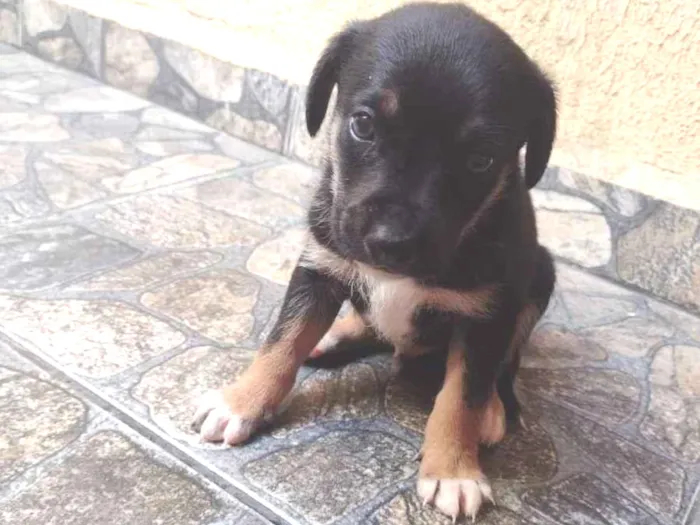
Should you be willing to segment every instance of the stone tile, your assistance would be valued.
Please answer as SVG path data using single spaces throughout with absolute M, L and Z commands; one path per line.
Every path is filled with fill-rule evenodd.
M 289 504 L 313 523 L 326 523 L 369 501 L 390 485 L 406 478 L 415 472 L 416 464 L 412 459 L 416 450 L 406 443 L 383 433 L 366 431 L 356 433 L 336 431 L 319 438 L 312 443 L 282 450 L 244 466 L 244 475 L 251 483 L 262 487 Z
M 47 71 L 35 71 L 19 72 L 0 78 L 0 92 L 7 94 L 11 93 L 20 96 L 53 94 L 80 88 L 86 86 L 87 79 L 78 76 L 71 75 L 67 75 L 62 71 L 57 71 L 49 70 Z M 32 99 L 38 103 L 41 98 L 37 97 Z
M 122 304 L 103 301 L 66 300 L 42 301 L 0 296 L 0 328 L 15 337 L 30 344 L 67 369 L 92 378 L 101 378 L 110 376 L 176 347 L 184 342 L 185 336 L 165 323 Z
M 138 119 L 132 115 L 123 113 L 90 113 L 78 115 L 73 124 L 73 129 L 78 129 L 79 131 L 97 139 L 114 138 L 119 138 L 123 140 L 132 135 L 136 130 L 140 124 Z
M 682 468 L 667 459 L 629 442 L 620 436 L 612 433 L 593 421 L 580 417 L 553 404 L 542 401 L 535 404 L 529 403 L 528 408 L 536 411 L 540 420 L 546 429 L 552 424 L 570 448 L 568 454 L 576 454 L 579 459 L 589 462 L 596 471 L 614 480 L 617 485 L 625 488 L 622 496 L 637 499 L 655 512 L 667 517 L 674 516 L 679 508 L 684 488 L 685 474 Z
M 45 191 L 52 203 L 61 209 L 69 209 L 83 205 L 100 199 L 108 196 L 108 193 L 99 187 L 99 185 L 72 176 L 61 169 L 40 161 L 34 164 L 34 168 L 39 182 Z
M 56 37 L 46 37 L 37 42 L 35 47 L 40 56 L 64 67 L 72 69 L 80 69 L 85 60 L 84 52 L 72 38 L 60 36 Z
M 45 150 L 42 157 L 73 176 L 94 182 L 98 182 L 107 177 L 116 177 L 136 167 L 140 162 L 136 153 L 131 146 L 121 139 L 112 137 L 104 139 L 75 141 L 55 148 Z
M 48 111 L 59 113 L 85 113 L 131 111 L 138 110 L 150 105 L 150 103 L 135 96 L 109 87 L 101 86 L 91 86 L 66 93 L 53 95 L 47 98 L 43 107 Z
M 386 393 L 385 407 L 388 414 L 395 422 L 415 432 L 422 434 L 433 406 L 434 398 L 439 390 L 439 385 L 436 381 L 428 384 L 422 382 L 418 383 L 408 382 L 398 376 L 391 378 L 387 386 Z
M 50 384 L 27 376 L 17 374 L 0 384 L 0 416 L 3 422 L 3 433 L 0 439 L 0 482 L 5 482 L 47 457 L 61 450 L 81 434 L 85 423 L 86 409 L 81 402 L 61 389 Z
M 8 525 L 18 524 L 27 525 L 57 523 L 68 525 L 90 523 L 114 523 L 122 520 L 131 524 L 150 525 L 154 523 L 186 525 L 197 525 L 213 522 L 224 514 L 221 505 L 200 484 L 152 458 L 143 450 L 117 432 L 104 430 L 80 444 L 69 458 L 4 504 L 0 514 L 0 521 Z
M 270 236 L 268 230 L 245 220 L 212 210 L 205 209 L 198 204 L 182 199 L 158 195 L 136 196 L 131 200 L 114 204 L 97 214 L 97 219 L 124 235 L 131 236 L 143 242 L 149 242 L 156 246 L 171 248 L 252 247 Z
M 159 141 L 141 141 L 135 143 L 135 147 L 140 151 L 146 154 L 156 157 L 168 157 L 177 155 L 190 154 L 195 152 L 200 153 L 212 151 L 215 148 L 210 143 L 200 140 L 170 140 L 166 141 L 163 140 Z
M 700 213 L 663 204 L 639 227 L 621 235 L 618 241 L 617 266 L 617 273 L 623 281 L 637 286 L 682 305 L 692 308 L 696 311 L 700 311 L 700 226 Z
M 558 468 L 558 460 L 556 450 L 547 432 L 540 426 L 534 423 L 528 425 L 527 429 L 521 429 L 517 432 L 507 434 L 503 441 L 493 448 L 481 450 L 481 463 L 485 474 L 493 481 L 503 480 L 526 484 L 545 482 L 554 477 Z
M 614 211 L 624 217 L 633 217 L 645 209 L 647 199 L 642 195 L 638 193 L 619 186 L 613 185 L 589 176 L 582 175 L 563 168 L 558 168 L 558 180 L 565 186 L 591 196 L 600 201 L 608 206 Z
M 565 368 L 582 366 L 588 363 L 607 360 L 607 355 L 601 346 L 590 341 L 585 337 L 564 327 L 551 324 L 544 324 L 537 328 L 532 335 L 526 349 L 521 354 L 521 367 L 526 368 L 551 369 L 556 368 Z
M 569 315 L 573 326 L 580 327 L 585 327 L 624 321 L 635 317 L 637 306 L 632 297 L 625 298 L 621 297 L 608 297 L 591 293 L 586 290 L 585 292 L 562 292 L 560 296 Z
M 247 70 L 245 76 L 246 91 L 274 118 L 274 120 L 282 125 L 286 124 L 291 92 L 292 90 L 290 85 L 271 74 L 264 72 L 252 70 Z
M 253 309 L 257 301 L 260 285 L 249 275 L 234 271 L 219 271 L 196 277 L 182 280 L 166 285 L 152 292 L 145 293 L 140 300 L 144 305 L 178 320 L 194 330 L 198 331 L 206 336 L 226 344 L 238 344 L 250 336 L 254 325 Z
M 145 110 L 141 117 L 141 121 L 145 124 L 149 124 L 166 128 L 189 131 L 200 133 L 212 133 L 214 130 L 193 119 L 163 108 L 157 107 L 152 107 Z
M 64 7 L 50 0 L 32 0 L 23 3 L 23 18 L 24 26 L 29 36 L 33 37 L 43 32 L 60 30 L 65 24 L 67 19 L 67 14 Z
M 138 132 L 134 138 L 139 141 L 148 140 L 175 140 L 198 139 L 202 138 L 201 134 L 196 132 L 184 130 L 173 129 L 168 127 L 149 125 L 150 126 L 145 126 Z
M 644 509 L 592 474 L 581 474 L 560 482 L 553 486 L 531 489 L 524 494 L 523 501 L 554 521 L 563 525 L 578 525 L 583 523 L 593 525 L 650 525 L 658 522 Z
M 21 188 L 12 188 L 0 193 L 0 226 L 16 225 L 26 219 L 38 218 L 52 211 L 49 203 L 30 189 Z
M 410 490 L 394 497 L 391 501 L 374 513 L 369 523 L 375 525 L 453 525 L 453 520 L 437 511 L 431 506 L 425 506 L 420 501 L 414 491 Z M 480 511 L 478 519 L 479 525 L 525 525 L 529 522 L 522 517 L 503 507 L 486 507 Z
M 142 33 L 122 26 L 116 23 L 107 23 L 104 38 L 104 76 L 106 81 L 113 86 L 130 91 L 141 96 L 146 96 L 158 75 L 159 67 L 157 56 Z
M 649 300 L 648 304 L 651 310 L 663 318 L 667 322 L 675 327 L 680 333 L 685 334 L 696 341 L 700 342 L 700 317 L 688 313 L 675 306 L 667 305 L 657 301 Z
M 536 209 L 540 242 L 552 250 L 554 254 L 590 268 L 606 265 L 612 254 L 611 232 L 605 217 L 600 209 L 586 200 L 554 192 L 541 190 L 532 190 L 533 203 Z
M 289 229 L 277 237 L 261 244 L 253 251 L 246 264 L 246 269 L 253 274 L 266 279 L 280 285 L 287 285 L 303 248 L 305 243 L 307 233 L 305 229 Z
M 276 157 L 272 153 L 257 146 L 241 140 L 224 133 L 220 133 L 215 137 L 214 141 L 223 153 L 231 157 L 238 159 L 247 164 L 256 164 L 268 161 Z
M 338 371 L 318 370 L 309 377 L 291 394 L 287 408 L 275 421 L 276 430 L 272 433 L 276 437 L 284 437 L 294 429 L 323 421 L 332 421 L 366 419 L 377 416 L 380 410 L 381 396 L 379 378 L 372 366 L 362 363 L 353 363 Z
M 102 291 L 138 290 L 172 279 L 180 277 L 185 274 L 206 268 L 217 263 L 222 259 L 221 255 L 211 252 L 201 251 L 203 252 L 175 252 L 158 255 L 137 262 L 117 270 L 102 274 L 90 280 L 72 285 L 71 289 Z
M 245 369 L 253 356 L 253 351 L 239 348 L 228 348 L 224 350 L 211 347 L 198 347 L 190 349 L 147 372 L 132 392 L 134 398 L 147 405 L 152 419 L 162 428 L 172 435 L 188 440 L 193 444 L 199 444 L 199 439 L 190 428 L 191 420 L 195 410 L 195 402 L 208 390 L 220 388 L 224 384 L 234 381 Z
M 128 172 L 121 176 L 107 177 L 103 179 L 104 186 L 116 193 L 135 193 L 156 187 L 175 183 L 198 177 L 236 168 L 240 163 L 233 159 L 217 155 L 205 154 L 184 154 L 164 159 Z
M 700 485 L 696 490 L 694 499 L 691 503 L 689 511 L 686 517 L 686 520 L 683 525 L 695 525 L 700 522 Z
M 649 378 L 651 389 L 650 401 L 647 413 L 640 426 L 640 431 L 645 438 L 670 454 L 688 462 L 700 462 L 700 347 L 677 345 L 663 347 L 657 351 L 652 362 Z
M 0 112 L 5 113 L 20 112 L 29 110 L 32 104 L 28 102 L 22 100 L 21 97 L 17 97 L 16 94 L 10 93 L 4 93 L 0 92 Z
M 0 144 L 0 164 L 4 168 L 0 172 L 0 190 L 18 183 L 25 179 L 26 175 L 26 169 L 25 165 L 28 149 L 25 145 L 4 145 Z
M 580 332 L 589 342 L 597 345 L 610 352 L 631 357 L 645 357 L 651 349 L 673 334 L 674 328 L 656 320 L 633 317 L 619 322 L 593 328 L 585 329 Z
M 599 369 L 566 369 L 558 370 L 536 369 L 522 369 L 519 374 L 519 379 L 523 387 L 554 402 L 563 404 L 586 413 L 600 422 L 612 425 L 620 423 L 635 415 L 640 402 L 640 387 L 634 378 L 620 371 Z
M 305 93 L 301 92 L 297 94 L 297 98 L 295 103 L 296 107 L 293 116 L 293 125 L 290 150 L 293 156 L 313 166 L 321 166 L 324 158 L 328 150 L 330 130 L 334 112 L 337 90 L 333 90 L 328 106 L 327 112 L 320 129 L 315 138 L 311 138 L 308 133 L 305 120 Z
M 73 30 L 74 36 L 87 56 L 89 63 L 85 65 L 91 75 L 97 78 L 101 77 L 102 42 L 103 19 L 92 16 L 82 10 L 74 9 L 70 9 L 68 13 L 69 23 Z
M 49 287 L 128 260 L 136 256 L 138 252 L 132 248 L 115 240 L 100 236 L 78 227 L 67 225 L 30 229 L 8 236 L 0 237 L 0 288 L 15 290 L 29 290 Z
M 573 292 L 580 294 L 586 294 L 592 297 L 615 298 L 629 300 L 635 298 L 637 294 L 615 283 L 584 270 L 565 263 L 558 263 L 556 266 L 556 286 L 558 290 L 567 293 Z
M 55 73 L 65 71 L 57 66 L 50 64 L 24 52 L 20 52 L 13 54 L 3 56 L 3 76 L 6 77 L 18 74 L 31 73 Z
M 3 9 L 0 4 L 0 42 L 4 42 L 18 46 L 21 45 L 19 29 L 19 23 L 17 15 L 15 12 L 8 9 Z
M 309 206 L 319 178 L 318 172 L 311 167 L 296 163 L 285 163 L 272 167 L 257 171 L 253 174 L 253 182 L 260 188 L 279 194 L 293 200 L 303 206 Z
M 273 229 L 277 230 L 301 223 L 306 215 L 306 210 L 293 202 L 282 198 L 259 189 L 251 183 L 236 177 L 229 177 L 209 181 L 177 191 L 178 196 L 198 201 L 208 207 L 255 222 Z
M 58 117 L 54 115 L 30 112 L 22 112 L 18 113 L 10 112 L 5 112 L 0 120 L 0 142 L 24 143 L 47 142 L 53 142 L 65 140 L 71 137 L 68 133 L 61 125 Z
M 213 127 L 227 132 L 234 136 L 251 142 L 255 144 L 276 152 L 281 152 L 283 141 L 282 133 L 274 124 L 260 119 L 249 119 L 231 112 L 225 109 L 219 109 L 208 118 L 206 122 Z
M 174 42 L 168 42 L 164 48 L 164 55 L 167 62 L 200 95 L 214 101 L 218 101 L 234 103 L 241 99 L 243 87 L 244 70 L 231 64 L 226 63 L 193 49 Z

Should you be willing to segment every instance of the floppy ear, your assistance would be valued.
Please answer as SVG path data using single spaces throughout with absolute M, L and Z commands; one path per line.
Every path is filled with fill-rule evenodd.
M 344 62 L 352 51 L 359 32 L 359 24 L 353 24 L 348 26 L 342 31 L 331 38 L 315 66 L 310 80 L 306 95 L 306 123 L 309 134 L 313 137 L 319 131 L 325 115 L 332 90 L 338 80 L 339 74 Z
M 549 160 L 556 132 L 556 97 L 553 86 L 549 80 L 542 76 L 537 87 L 536 98 L 537 102 L 534 106 L 536 113 L 531 119 L 527 132 L 527 143 L 525 163 L 525 181 L 528 189 L 533 188 L 539 181 L 543 175 Z

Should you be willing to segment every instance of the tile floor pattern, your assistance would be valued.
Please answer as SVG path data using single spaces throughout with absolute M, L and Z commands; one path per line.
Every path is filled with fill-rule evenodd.
M 324 524 L 421 525 L 450 523 L 419 503 L 413 493 L 421 434 L 431 402 L 431 389 L 410 387 L 392 376 L 385 356 L 373 356 L 339 370 L 303 370 L 288 410 L 270 431 L 242 448 L 226 449 L 199 443 L 187 426 L 195 396 L 238 375 L 270 328 L 301 242 L 304 207 L 315 178 L 313 170 L 229 137 L 152 104 L 2 46 L 0 53 L 0 416 L 0 522 L 10 524 L 162 523 L 167 524 Z M 557 294 L 528 351 L 519 383 L 527 427 L 484 456 L 499 505 L 480 516 L 481 524 L 700 524 L 700 318 L 566 266 L 560 266 Z

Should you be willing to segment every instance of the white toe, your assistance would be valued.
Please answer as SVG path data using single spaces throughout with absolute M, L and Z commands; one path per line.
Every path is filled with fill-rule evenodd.
M 462 480 L 460 484 L 463 501 L 463 510 L 465 515 L 473 519 L 474 519 L 482 504 L 483 499 L 481 490 L 478 482 L 473 480 Z
M 254 429 L 251 423 L 243 420 L 240 416 L 233 415 L 226 426 L 223 435 L 223 439 L 226 444 L 231 446 L 239 444 L 247 440 L 251 435 Z
M 433 502 L 438 486 L 438 481 L 433 479 L 419 478 L 417 486 L 417 491 L 420 498 L 423 504 L 428 504 Z
M 200 436 L 203 441 L 210 442 L 216 442 L 221 441 L 224 437 L 224 431 L 232 417 L 232 413 L 226 406 L 216 408 L 210 411 L 202 424 L 200 431 Z
M 439 484 L 438 492 L 435 498 L 435 507 L 445 514 L 455 519 L 460 515 L 460 486 L 461 482 L 458 480 L 441 480 Z

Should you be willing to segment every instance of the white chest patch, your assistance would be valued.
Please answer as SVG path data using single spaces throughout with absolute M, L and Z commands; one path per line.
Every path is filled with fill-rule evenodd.
M 411 278 L 389 274 L 360 263 L 344 260 L 311 240 L 309 240 L 299 263 L 302 266 L 324 271 L 344 282 L 352 289 L 363 294 L 368 303 L 368 310 L 365 315 L 366 320 L 382 336 L 396 347 L 398 353 L 422 353 L 423 349 L 417 348 L 413 343 L 415 328 L 413 321 L 417 310 L 421 307 L 429 307 L 471 316 L 480 316 L 487 315 L 489 311 L 489 298 L 492 292 L 488 287 L 468 293 L 440 288 L 428 288 L 420 285 Z
M 414 281 L 408 278 L 397 278 L 381 276 L 370 274 L 362 274 L 361 278 L 366 286 L 369 305 L 368 320 L 378 332 L 395 345 L 400 346 L 409 342 L 414 331 L 413 320 L 416 311 L 422 302 L 424 294 L 421 287 L 417 286 Z

